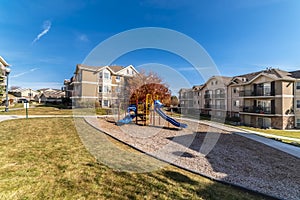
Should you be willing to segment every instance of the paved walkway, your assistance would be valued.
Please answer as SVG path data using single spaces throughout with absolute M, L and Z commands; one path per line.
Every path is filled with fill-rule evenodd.
M 23 119 L 27 117 L 24 115 L 0 115 L 0 122 L 2 121 L 16 119 Z M 28 118 L 46 118 L 53 117 L 51 118 L 59 117 L 57 118 L 62 117 L 73 117 L 73 115 L 29 115 Z
M 181 119 L 189 121 L 198 122 L 214 127 L 222 129 L 247 138 L 254 140 L 261 143 L 287 153 L 294 156 L 298 158 L 300 158 L 300 148 L 295 146 L 283 143 L 272 139 L 266 138 L 266 137 L 272 137 L 275 135 L 261 133 L 259 132 L 244 130 L 245 129 L 231 127 L 217 122 L 202 120 L 201 121 L 192 119 L 185 118 L 181 118 Z M 275 138 L 286 139 L 291 139 L 295 140 L 296 138 L 291 138 L 280 136 L 279 136 Z M 265 137 L 261 137 L 263 136 L 267 136 Z M 297 140 L 299 140 L 300 139 L 296 139 Z

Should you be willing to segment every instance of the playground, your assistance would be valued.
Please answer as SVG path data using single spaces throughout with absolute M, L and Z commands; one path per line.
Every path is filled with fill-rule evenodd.
M 158 96 L 152 97 L 155 95 L 147 94 L 144 102 L 140 102 L 137 100 L 131 101 L 130 104 L 127 109 L 123 110 L 127 110 L 127 114 L 124 118 L 120 120 L 120 110 L 118 110 L 117 117 L 118 115 L 118 119 L 116 123 L 116 124 L 120 126 L 126 124 L 131 123 L 134 119 L 136 124 L 138 124 L 148 126 L 156 126 L 156 125 L 160 126 L 165 123 L 162 122 L 164 120 L 168 122 L 167 126 L 170 127 L 170 124 L 176 127 L 182 128 L 186 128 L 188 124 L 178 122 L 177 120 L 166 114 L 164 112 L 162 109 L 164 105 L 162 103 L 159 99 Z

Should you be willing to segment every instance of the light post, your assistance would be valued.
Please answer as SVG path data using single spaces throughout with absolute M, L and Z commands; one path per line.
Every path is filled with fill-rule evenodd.
M 8 77 L 11 70 L 9 67 L 6 67 L 5 72 L 7 81 L 6 86 L 6 99 L 5 108 L 5 112 L 8 112 L 9 110 L 8 105 L 9 107 L 8 96 L 8 78 L 10 77 Z

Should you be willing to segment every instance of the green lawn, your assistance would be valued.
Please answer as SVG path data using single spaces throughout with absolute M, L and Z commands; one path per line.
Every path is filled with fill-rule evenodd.
M 71 109 L 66 109 L 59 107 L 61 106 L 57 106 L 49 105 L 51 106 L 43 105 L 33 105 L 35 106 L 34 108 L 31 104 L 28 110 L 28 115 L 78 115 L 89 115 L 93 114 L 102 115 L 108 114 L 107 109 L 97 108 L 91 108 Z M 26 115 L 26 109 L 19 105 L 21 104 L 17 104 L 13 107 L 9 108 L 9 112 L 4 112 L 4 108 L 3 106 L 0 110 L 0 115 Z
M 170 166 L 165 167 L 155 172 L 141 173 L 118 172 L 113 170 L 102 164 L 97 162 L 83 146 L 74 126 L 74 122 L 72 118 L 49 118 L 45 119 L 22 119 L 0 122 L 0 199 L 229 199 L 262 199 L 261 197 L 252 195 L 233 187 L 221 184 L 183 170 Z M 114 141 L 119 146 L 130 151 L 135 151 L 125 145 Z
M 300 139 L 300 130 L 298 131 L 279 130 L 275 129 L 262 129 L 250 127 L 242 126 L 238 126 L 241 128 L 248 130 L 260 132 L 270 134 L 281 136 L 296 138 Z

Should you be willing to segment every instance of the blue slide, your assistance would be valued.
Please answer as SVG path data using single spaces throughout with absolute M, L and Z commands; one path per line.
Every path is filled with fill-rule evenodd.
M 175 126 L 178 127 L 186 128 L 187 126 L 187 124 L 180 123 L 174 119 L 165 114 L 160 108 L 163 106 L 161 102 L 159 100 L 155 100 L 154 105 L 154 109 L 161 117 Z
M 127 116 L 123 119 L 118 121 L 117 124 L 118 125 L 128 124 L 128 123 L 132 122 L 132 121 L 136 116 L 136 105 L 131 105 L 127 108 L 127 112 L 130 114 L 126 115 Z M 132 113 L 133 112 L 135 113 Z

